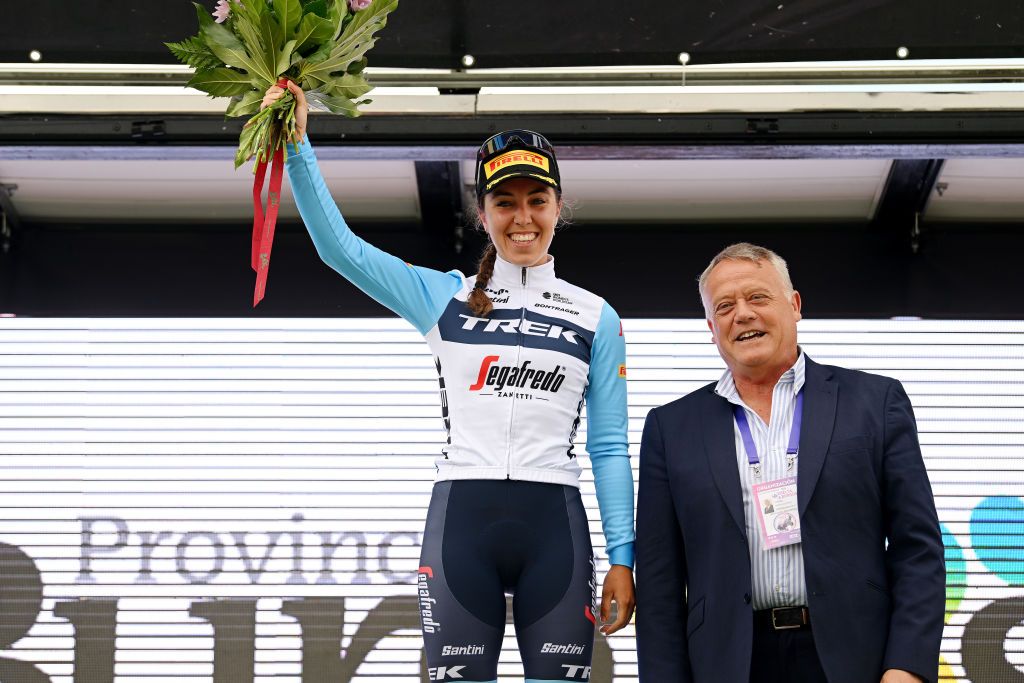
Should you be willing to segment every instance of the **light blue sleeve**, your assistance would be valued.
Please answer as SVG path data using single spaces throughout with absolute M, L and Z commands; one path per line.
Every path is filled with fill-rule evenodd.
M 354 234 L 347 225 L 331 195 L 319 169 L 315 154 L 307 139 L 299 145 L 288 144 L 287 170 L 296 204 L 321 259 L 364 292 L 411 323 L 424 335 L 437 322 L 451 298 L 462 286 L 463 276 L 457 271 L 445 273 L 427 268 L 413 266 L 371 245 Z
M 587 450 L 590 456 L 609 560 L 611 564 L 625 565 L 632 568 L 634 559 L 634 485 L 628 452 L 628 433 L 625 344 L 619 317 L 612 307 L 605 302 L 596 331 L 592 349 L 587 398 Z

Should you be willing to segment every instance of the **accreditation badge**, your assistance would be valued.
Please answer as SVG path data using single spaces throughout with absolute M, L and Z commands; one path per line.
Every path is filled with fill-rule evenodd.
M 788 477 L 753 485 L 753 500 L 757 508 L 763 542 L 766 550 L 794 544 L 801 542 L 800 522 L 798 511 L 797 486 L 797 477 Z

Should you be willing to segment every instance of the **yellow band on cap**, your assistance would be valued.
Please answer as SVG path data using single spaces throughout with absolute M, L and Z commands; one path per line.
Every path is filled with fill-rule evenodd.
M 535 178 L 557 187 L 557 182 L 549 176 L 545 176 L 531 173 L 525 173 L 527 174 L 505 176 L 498 178 L 486 184 L 484 188 L 484 192 L 490 191 L 495 185 L 505 180 L 515 177 L 524 177 Z
M 532 152 L 521 150 L 515 150 L 501 155 L 487 162 L 484 169 L 486 178 L 489 179 L 504 166 L 511 165 L 530 165 L 541 169 L 546 172 L 550 173 L 549 161 L 545 156 Z

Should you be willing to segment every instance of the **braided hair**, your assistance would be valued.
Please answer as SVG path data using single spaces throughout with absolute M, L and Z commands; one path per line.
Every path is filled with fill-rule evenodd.
M 479 261 L 475 285 L 466 303 L 474 315 L 483 317 L 488 315 L 493 309 L 493 303 L 485 290 L 492 276 L 497 256 L 497 251 L 493 243 L 489 241 Z

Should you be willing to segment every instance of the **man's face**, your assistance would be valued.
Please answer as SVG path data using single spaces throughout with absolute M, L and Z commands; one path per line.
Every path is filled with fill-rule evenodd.
M 755 376 L 795 361 L 797 352 L 797 322 L 801 319 L 799 294 L 795 291 L 787 295 L 786 288 L 777 270 L 766 260 L 755 262 L 743 259 L 721 261 L 711 272 L 705 284 L 704 303 L 708 318 L 708 324 L 721 356 L 733 373 L 745 376 Z

